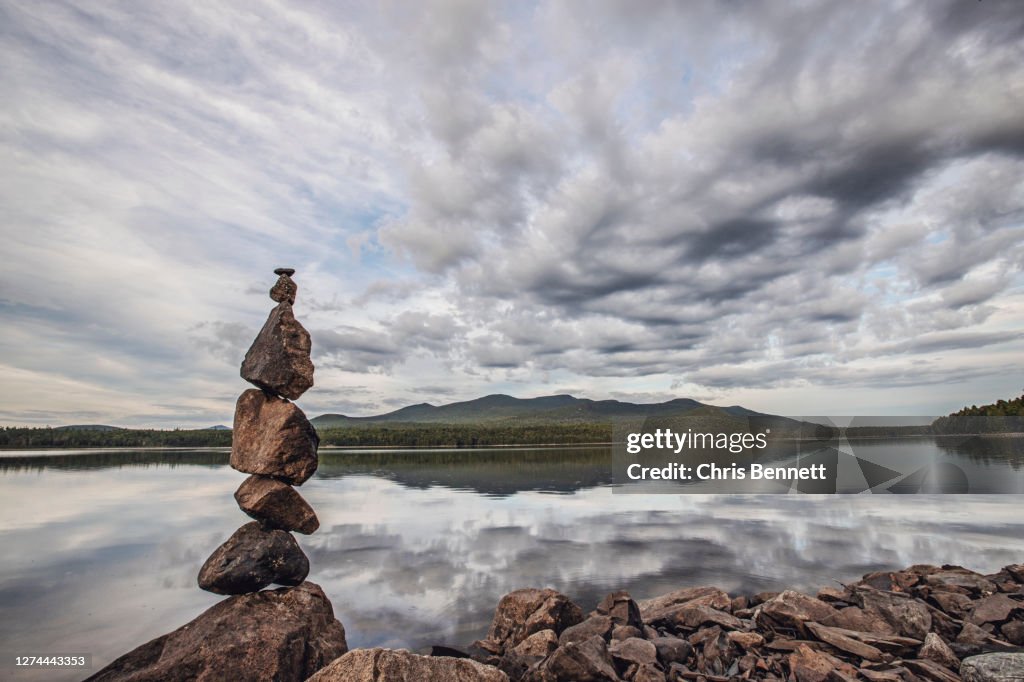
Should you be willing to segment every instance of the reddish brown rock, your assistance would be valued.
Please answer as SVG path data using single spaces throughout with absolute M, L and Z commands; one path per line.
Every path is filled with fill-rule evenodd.
M 314 511 L 295 489 L 279 480 L 264 476 L 252 475 L 243 482 L 234 495 L 235 499 L 239 506 L 246 514 L 262 523 L 267 527 L 310 534 L 318 529 L 319 522 Z
M 953 670 L 959 670 L 960 661 L 946 643 L 935 633 L 928 633 L 925 638 L 924 642 L 918 653 L 918 658 L 923 659 L 931 660 L 941 664 Z
M 612 662 L 605 640 L 598 636 L 594 636 L 586 640 L 561 646 L 548 658 L 544 665 L 546 671 L 560 681 L 616 682 L 620 679 Z
M 748 632 L 734 631 L 727 634 L 728 641 L 736 644 L 745 649 L 749 649 L 763 645 L 765 641 L 764 637 L 760 634 L 755 632 Z
M 837 614 L 823 624 L 851 630 L 889 635 L 897 634 L 895 629 L 877 614 L 869 613 L 858 607 L 851 606 L 839 610 Z
M 236 405 L 230 465 L 240 472 L 278 478 L 292 485 L 301 485 L 315 472 L 318 463 L 316 451 L 320 441 L 316 431 L 299 408 L 289 402 L 253 388 L 242 393 Z
M 558 647 L 558 637 L 552 629 L 546 629 L 534 633 L 511 649 L 517 655 L 542 658 L 548 655 Z
M 319 586 L 307 582 L 295 588 L 266 591 L 234 597 L 221 601 L 181 628 L 155 639 L 120 657 L 88 679 L 97 682 L 183 682 L 187 680 L 230 680 L 238 682 L 259 682 L 265 680 L 300 682 L 347 651 L 344 627 L 335 617 L 330 603 Z
M 1012 621 L 1002 625 L 1000 629 L 1003 639 L 1012 644 L 1019 646 L 1024 646 L 1024 622 L 1020 621 Z
M 783 629 L 799 631 L 803 623 L 809 621 L 820 622 L 827 622 L 838 614 L 835 608 L 822 601 L 795 591 L 788 590 L 767 601 L 762 605 L 758 618 L 759 625 L 773 629 Z
M 980 625 L 987 623 L 999 623 L 1007 621 L 1015 610 L 1024 608 L 1024 604 L 1016 601 L 1004 594 L 994 594 L 975 603 L 969 614 L 969 620 L 975 624 Z
M 598 605 L 595 611 L 599 614 L 609 616 L 615 625 L 626 625 L 636 627 L 641 627 L 643 623 L 638 605 L 626 591 L 617 591 L 606 596 Z
M 294 304 L 297 292 L 297 286 L 288 274 L 281 273 L 277 281 L 270 291 L 270 298 L 276 302 L 280 303 L 285 302 L 289 304 Z
M 854 597 L 866 612 L 877 614 L 896 630 L 900 634 L 920 640 L 931 630 L 932 616 L 927 606 L 919 600 L 899 594 L 868 589 L 859 588 L 854 592 Z
M 699 586 L 701 587 L 686 588 L 674 591 L 661 596 L 639 602 L 640 613 L 644 622 L 650 624 L 670 618 L 673 611 L 684 605 L 702 605 L 721 610 L 731 608 L 732 601 L 726 592 L 711 586 Z
M 836 668 L 828 658 L 805 645 L 801 644 L 795 652 L 789 656 L 789 667 L 797 682 L 825 682 L 829 679 L 830 673 Z
M 949 566 L 940 571 L 928 575 L 925 579 L 929 585 L 938 586 L 954 586 L 977 593 L 988 593 L 996 591 L 996 585 L 985 577 L 973 571 L 956 566 Z
M 657 663 L 657 650 L 655 644 L 640 638 L 630 638 L 625 640 L 616 640 L 610 643 L 608 650 L 613 660 L 626 667 L 632 664 L 649 664 L 653 665 Z
M 508 682 L 508 677 L 500 670 L 463 658 L 421 656 L 408 651 L 379 648 L 367 649 L 356 649 L 342 656 L 309 678 L 308 682 L 424 682 L 430 680 L 468 682 Z
M 565 629 L 559 637 L 559 644 L 564 645 L 572 642 L 583 641 L 595 635 L 607 640 L 612 632 L 614 625 L 610 617 L 603 615 L 594 615 L 579 623 Z
M 311 342 L 309 334 L 294 317 L 291 304 L 285 301 L 278 304 L 271 312 L 265 324 L 245 356 L 240 373 L 243 379 L 273 394 L 293 400 L 298 398 L 313 385 L 314 368 L 310 358 Z
M 953 617 L 960 619 L 969 611 L 973 601 L 966 595 L 957 593 L 945 592 L 933 592 L 930 597 L 939 607 L 942 611 Z
M 525 588 L 506 594 L 499 602 L 485 641 L 480 643 L 484 649 L 502 651 L 512 648 L 534 633 L 548 628 L 559 634 L 568 627 L 581 622 L 583 618 L 581 609 L 564 595 L 552 589 Z
M 291 534 L 280 530 L 263 530 L 258 522 L 252 522 L 242 526 L 208 558 L 199 572 L 198 581 L 202 589 L 219 594 L 240 594 L 257 591 L 271 584 L 299 585 L 309 573 L 309 561 Z

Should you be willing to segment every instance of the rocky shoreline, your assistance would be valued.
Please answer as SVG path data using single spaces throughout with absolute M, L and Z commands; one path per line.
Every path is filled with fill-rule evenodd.
M 486 637 L 461 650 L 436 646 L 431 655 L 380 648 L 347 650 L 344 630 L 322 590 L 313 583 L 229 597 L 186 625 L 119 658 L 90 679 L 109 681 L 201 680 L 350 682 L 431 680 L 469 682 L 728 682 L 746 680 L 801 682 L 1022 682 L 1024 673 L 1024 565 L 1012 565 L 986 576 L 961 567 L 916 565 L 899 571 L 872 573 L 849 585 L 823 588 L 815 596 L 794 591 L 734 596 L 712 586 L 686 587 L 651 599 L 635 601 L 624 591 L 610 593 L 589 613 L 556 590 L 528 588 L 508 593 L 499 602 Z

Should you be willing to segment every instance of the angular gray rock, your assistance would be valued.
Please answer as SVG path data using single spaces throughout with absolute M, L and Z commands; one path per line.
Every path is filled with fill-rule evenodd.
M 271 312 L 265 324 L 245 356 L 240 373 L 243 379 L 273 394 L 293 400 L 298 398 L 313 385 L 314 368 L 310 358 L 311 342 L 309 334 L 294 317 L 291 304 L 286 301 L 278 304 Z
M 963 682 L 1024 682 L 1024 653 L 990 653 L 965 658 L 961 663 L 960 674 Z
M 265 476 L 252 475 L 243 482 L 234 495 L 236 501 L 243 512 L 262 523 L 267 527 L 310 534 L 319 529 L 319 522 L 314 511 L 295 489 L 279 480 Z
M 228 598 L 218 603 L 184 626 L 157 638 L 118 658 L 87 679 L 96 682 L 182 682 L 188 680 L 231 680 L 237 682 L 260 682 L 264 680 L 276 680 L 280 682 L 300 682 L 348 651 L 344 628 L 334 616 L 331 604 L 320 587 L 309 581 L 297 587 L 265 591 Z
M 257 591 L 271 584 L 299 585 L 309 573 L 309 561 L 291 534 L 280 530 L 263 530 L 259 522 L 252 522 L 242 526 L 208 558 L 199 572 L 198 583 L 202 589 L 219 594 L 242 594 Z
M 342 656 L 309 678 L 308 682 L 425 682 L 429 680 L 441 682 L 508 682 L 508 677 L 498 669 L 463 658 L 421 656 L 408 651 L 379 648 L 353 650 Z
M 278 478 L 292 485 L 301 485 L 315 472 L 318 463 L 316 451 L 320 441 L 317 433 L 302 411 L 292 403 L 256 389 L 251 389 L 242 393 L 236 405 L 230 465 L 238 471 Z

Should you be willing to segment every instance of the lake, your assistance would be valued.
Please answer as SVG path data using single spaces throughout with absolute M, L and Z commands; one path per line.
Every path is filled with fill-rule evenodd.
M 366 451 L 321 450 L 320 470 L 299 490 L 319 514 L 321 529 L 312 536 L 297 536 L 312 564 L 309 579 L 323 586 L 346 630 L 350 647 L 385 646 L 421 649 L 435 643 L 462 646 L 484 635 L 499 597 L 522 586 L 553 587 L 570 595 L 587 611 L 607 592 L 624 587 L 638 600 L 688 585 L 714 584 L 734 594 L 792 587 L 809 590 L 854 579 L 867 572 L 924 563 L 953 563 L 986 573 L 1024 560 L 1024 521 L 1019 494 L 919 495 L 739 495 L 619 494 L 613 492 L 610 448 Z M 198 590 L 195 576 L 206 557 L 247 519 L 231 496 L 245 476 L 227 467 L 227 451 L 201 450 L 126 451 L 5 452 L 0 459 L 0 652 L 92 653 L 94 671 L 130 649 L 189 621 L 222 597 Z M 935 457 L 969 470 L 972 480 L 1001 480 L 1001 488 L 1024 492 L 1024 458 L 1019 440 L 984 441 L 950 448 L 918 440 L 871 443 L 898 454 L 930 448 Z M 55 671 L 3 671 L 6 679 L 62 679 Z

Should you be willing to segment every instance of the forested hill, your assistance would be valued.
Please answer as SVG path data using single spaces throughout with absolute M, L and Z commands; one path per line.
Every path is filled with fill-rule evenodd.
M 984 433 L 1024 433 L 1024 395 L 1010 400 L 998 400 L 994 403 L 980 406 L 972 405 L 933 422 L 932 431 L 937 434 Z

